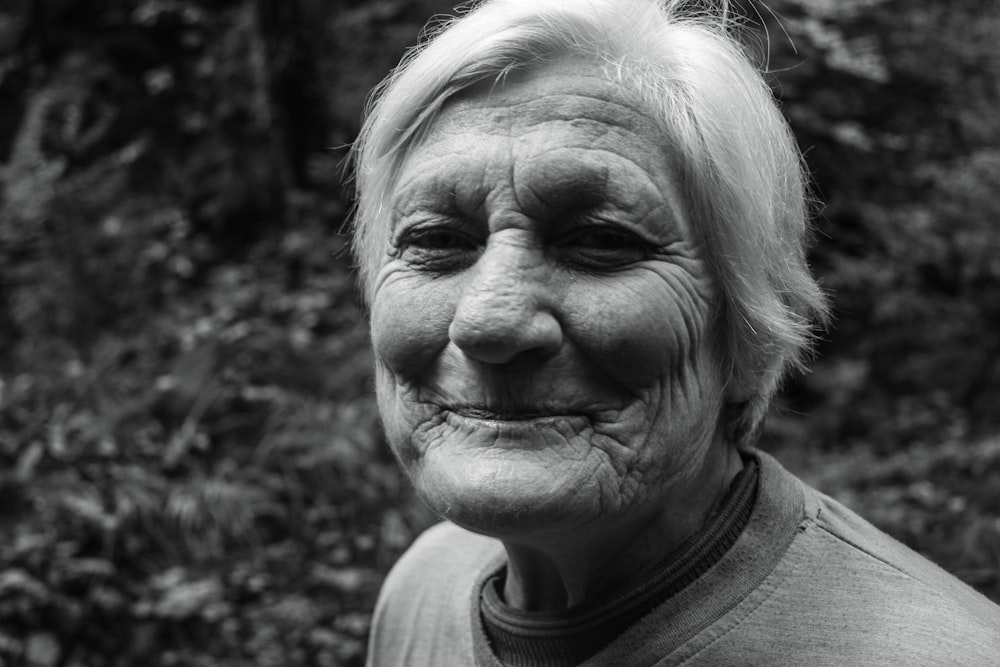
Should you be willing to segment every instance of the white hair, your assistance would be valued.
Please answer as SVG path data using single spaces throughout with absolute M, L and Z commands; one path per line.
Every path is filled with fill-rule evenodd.
M 716 331 L 725 378 L 745 390 L 746 402 L 729 407 L 727 427 L 731 438 L 745 442 L 757 432 L 780 381 L 789 369 L 799 367 L 812 341 L 812 323 L 826 319 L 826 301 L 804 258 L 809 215 L 802 157 L 763 77 L 734 35 L 726 3 L 702 3 L 700 8 L 678 0 L 488 0 L 428 31 L 426 42 L 408 53 L 396 70 L 376 89 L 354 151 L 357 185 L 354 250 L 365 298 L 370 301 L 373 278 L 385 261 L 390 233 L 389 201 L 402 163 L 449 98 L 481 81 L 500 80 L 511 71 L 530 69 L 560 58 L 584 58 L 601 65 L 609 81 L 617 83 L 659 121 L 681 168 L 681 187 L 694 233 L 722 295 Z

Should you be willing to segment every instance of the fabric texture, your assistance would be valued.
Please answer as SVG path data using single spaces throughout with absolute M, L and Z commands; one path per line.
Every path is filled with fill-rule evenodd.
M 874 527 L 837 502 L 803 484 L 765 453 L 752 451 L 760 466 L 757 501 L 745 530 L 729 551 L 703 574 L 654 609 L 585 662 L 586 666 L 747 665 L 1000 665 L 1000 608 L 966 585 Z M 502 667 L 489 646 L 480 617 L 480 594 L 486 581 L 502 569 L 505 558 L 501 543 L 443 522 L 425 532 L 393 568 L 381 591 L 373 619 L 368 658 L 369 666 Z

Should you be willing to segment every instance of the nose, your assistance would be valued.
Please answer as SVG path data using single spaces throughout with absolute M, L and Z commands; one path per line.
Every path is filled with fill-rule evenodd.
M 449 329 L 450 340 L 467 355 L 487 364 L 506 364 L 523 355 L 548 355 L 559 349 L 564 339 L 561 324 L 551 309 L 553 298 L 542 259 L 537 259 L 532 249 L 498 243 L 489 245 L 469 272 Z

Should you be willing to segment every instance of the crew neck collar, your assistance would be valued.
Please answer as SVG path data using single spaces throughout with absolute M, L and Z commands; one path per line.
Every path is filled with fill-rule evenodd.
M 637 578 L 638 583 L 616 591 L 607 596 L 557 612 L 522 611 L 508 606 L 501 597 L 507 568 L 501 568 L 485 580 L 480 592 L 479 607 L 483 629 L 498 660 L 512 667 L 555 667 L 577 665 L 596 653 L 648 613 L 698 579 L 724 556 L 736 542 L 748 524 L 757 498 L 759 467 L 756 458 L 746 457 L 744 468 L 734 480 L 720 508 L 705 527 L 672 552 L 666 559 Z

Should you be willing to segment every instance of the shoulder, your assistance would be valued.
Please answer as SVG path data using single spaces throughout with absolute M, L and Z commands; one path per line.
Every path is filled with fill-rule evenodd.
M 419 537 L 393 567 L 382 586 L 377 607 L 384 613 L 397 613 L 407 608 L 423 603 L 426 598 L 441 601 L 445 592 L 469 592 L 480 574 L 490 562 L 502 554 L 502 548 L 496 540 L 471 533 L 448 522 L 443 522 L 430 528 Z
M 373 618 L 369 643 L 369 665 L 422 664 L 460 664 L 472 654 L 470 619 L 478 582 L 501 564 L 503 552 L 498 541 L 471 533 L 452 524 L 445 522 L 434 526 L 423 533 L 392 568 L 380 591 Z
M 434 582 L 434 574 L 451 580 L 456 574 L 479 566 L 501 550 L 499 541 L 472 533 L 449 522 L 443 522 L 433 526 L 420 535 L 394 566 L 387 577 L 384 587 L 410 588 L 415 582 L 425 586 Z
M 877 528 L 841 503 L 806 486 L 808 520 L 818 531 L 818 541 L 840 558 L 863 572 L 871 571 L 873 575 L 902 579 L 908 586 L 943 600 L 952 599 L 957 606 L 968 609 L 978 616 L 1000 622 L 1000 607 L 945 570 Z
M 966 664 L 988 664 L 1000 660 L 1000 607 L 924 557 L 900 543 L 833 499 L 800 482 L 804 501 L 803 520 L 779 570 L 784 577 L 779 595 L 801 628 L 809 627 L 819 638 L 839 644 L 845 640 L 870 657 L 899 660 L 906 656 L 922 661 L 957 660 Z

